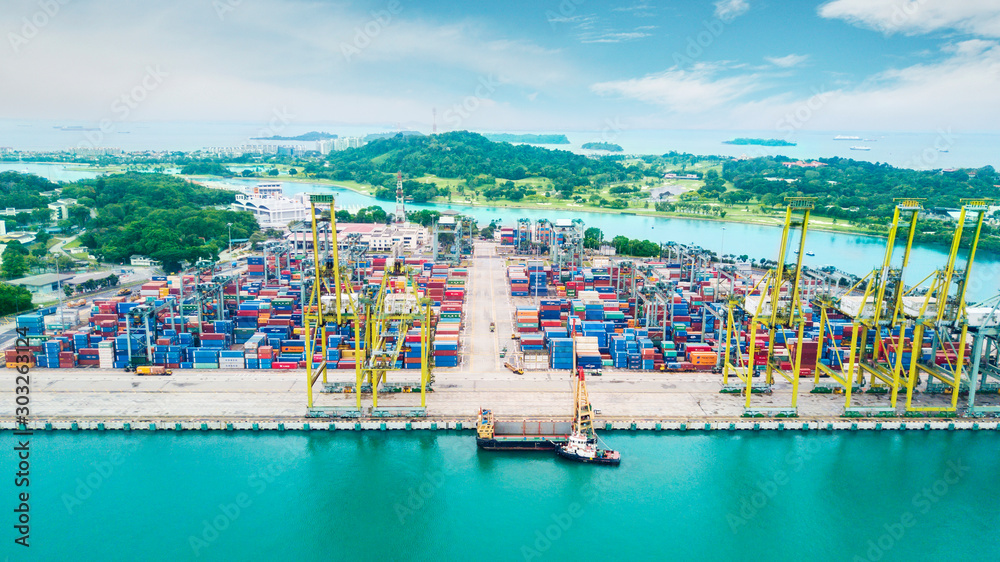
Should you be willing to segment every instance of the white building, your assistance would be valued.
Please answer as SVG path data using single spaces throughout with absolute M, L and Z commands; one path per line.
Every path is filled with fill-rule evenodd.
M 233 210 L 249 212 L 253 214 L 261 228 L 285 229 L 290 222 L 306 220 L 310 215 L 310 208 L 307 202 L 307 195 L 301 194 L 292 198 L 283 196 L 281 184 L 275 183 L 267 183 L 248 188 L 235 196 L 236 200 L 232 205 Z
M 130 258 L 130 263 L 132 266 L 143 267 L 157 267 L 163 264 L 147 256 L 137 255 L 132 255 Z
M 430 239 L 430 235 L 428 229 L 417 224 L 407 223 L 401 225 L 396 224 L 348 223 L 337 223 L 337 230 L 338 246 L 343 247 L 347 245 L 348 236 L 355 234 L 360 236 L 359 242 L 368 246 L 369 250 L 373 252 L 389 252 L 398 242 L 405 251 L 413 252 L 427 245 Z M 307 251 L 312 249 L 311 231 L 307 224 L 300 228 L 295 228 L 284 237 L 293 243 L 296 250 Z
M 343 137 L 341 138 L 333 139 L 333 151 L 341 151 L 350 148 L 359 148 L 365 144 L 364 140 L 360 137 Z
M 52 211 L 52 220 L 57 221 L 68 219 L 68 208 L 77 204 L 77 200 L 72 198 L 63 198 L 47 205 Z

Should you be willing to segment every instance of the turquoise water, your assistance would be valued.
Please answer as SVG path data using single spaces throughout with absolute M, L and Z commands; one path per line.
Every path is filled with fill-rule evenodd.
M 471 433 L 338 432 L 334 434 L 170 433 L 51 433 L 32 436 L 31 497 L 31 548 L 12 546 L 13 531 L 7 523 L 2 554 L 13 560 L 450 560 L 816 560 L 922 560 L 937 557 L 983 560 L 1000 560 L 1000 542 L 996 538 L 1000 435 L 970 432 L 605 434 L 607 444 L 622 451 L 624 459 L 619 469 L 572 464 L 545 453 L 478 453 Z M 11 456 L 4 455 L 0 470 L 14 472 Z M 13 503 L 13 486 L 6 484 L 5 506 Z M 0 445 L 9 451 L 13 435 L 4 433 Z

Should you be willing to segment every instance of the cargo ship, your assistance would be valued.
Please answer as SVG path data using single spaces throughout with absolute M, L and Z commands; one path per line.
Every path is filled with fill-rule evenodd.
M 557 445 L 566 443 L 572 429 L 570 421 L 533 420 L 521 421 L 498 421 L 491 410 L 483 408 L 480 412 L 477 421 L 477 446 L 484 450 L 553 451 Z

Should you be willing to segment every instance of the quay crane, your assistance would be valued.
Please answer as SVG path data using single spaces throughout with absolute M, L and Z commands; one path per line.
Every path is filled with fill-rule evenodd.
M 805 253 L 805 242 L 811 210 L 814 206 L 815 197 L 786 197 L 787 205 L 776 267 L 769 270 L 754 287 L 753 293 L 741 297 L 729 296 L 722 393 L 743 393 L 745 397 L 744 416 L 762 416 L 797 417 L 797 405 L 803 337 L 805 323 L 800 294 L 800 280 L 802 276 L 802 258 Z M 751 408 L 753 393 L 772 393 L 776 374 L 786 380 L 792 385 L 790 405 L 786 407 L 766 408 Z M 778 330 L 793 329 L 797 335 L 792 370 L 786 373 L 775 353 L 775 337 Z M 739 342 L 733 351 L 732 345 L 737 319 L 750 316 L 750 329 L 747 358 L 742 357 Z M 791 230 L 798 226 L 801 230 L 794 268 L 789 270 L 785 263 Z M 767 331 L 767 345 L 758 350 L 756 339 L 758 328 Z M 756 384 L 752 381 L 759 370 L 763 370 L 764 382 Z M 729 385 L 729 373 L 735 374 L 740 383 Z M 782 288 L 787 288 L 788 299 L 782 298 Z M 797 212 L 802 212 L 801 219 L 795 221 Z
M 946 266 L 934 274 L 934 278 L 919 307 L 911 306 L 904 307 L 904 314 L 914 322 L 913 340 L 914 347 L 908 368 L 906 410 L 906 415 L 922 415 L 928 413 L 954 415 L 957 411 L 958 396 L 963 388 L 965 369 L 967 340 L 969 321 L 966 295 L 971 272 L 986 213 L 989 208 L 988 201 L 982 199 L 964 200 L 958 218 Z M 928 376 L 926 389 L 927 393 L 940 393 L 951 394 L 951 405 L 942 407 L 913 406 L 912 399 L 921 372 Z M 960 267 L 958 264 L 959 250 L 968 214 L 975 215 L 975 224 L 968 250 Z M 917 345 L 922 345 L 924 334 L 929 331 L 933 333 L 930 362 L 925 362 L 917 351 Z M 943 359 L 943 364 L 938 364 L 938 357 Z
M 429 361 L 431 342 L 430 335 L 431 301 L 418 294 L 415 273 L 405 266 L 397 245 L 387 263 L 387 268 L 380 284 L 357 289 L 351 281 L 364 281 L 360 271 L 366 265 L 365 248 L 358 239 L 348 238 L 348 261 L 342 263 L 336 236 L 336 221 L 333 195 L 313 193 L 310 197 L 314 274 L 308 300 L 303 302 L 303 309 L 307 362 L 307 415 L 311 417 L 361 417 L 363 412 L 361 393 L 372 393 L 372 416 L 425 416 L 426 396 L 431 379 Z M 342 333 L 349 324 L 353 327 L 354 339 L 355 379 L 353 385 L 328 381 L 328 332 L 331 326 Z M 421 368 L 420 382 L 387 384 L 387 373 L 394 369 L 402 351 L 406 333 L 418 320 L 420 324 Z M 378 408 L 378 393 L 380 389 L 392 392 L 410 391 L 420 387 L 421 403 L 419 408 Z M 319 407 L 314 404 L 313 386 L 321 376 L 325 393 L 354 392 L 356 409 L 337 407 Z M 330 207 L 330 228 L 324 230 L 324 240 L 320 241 L 316 210 L 317 205 Z M 394 288 L 403 289 L 401 293 L 392 292 Z M 389 284 L 390 279 L 403 282 Z
M 906 330 L 902 324 L 904 311 L 904 299 L 913 299 L 905 296 L 904 276 L 909 262 L 922 199 L 898 199 L 888 233 L 883 261 L 880 267 L 873 270 L 837 299 L 828 294 L 819 296 L 813 301 L 820 311 L 820 323 L 818 349 L 822 350 L 825 337 L 833 338 L 828 312 L 833 309 L 852 320 L 852 332 L 849 344 L 844 351 L 849 355 L 845 366 L 839 352 L 835 357 L 837 369 L 817 362 L 814 378 L 814 393 L 823 393 L 842 390 L 845 395 L 844 415 L 852 416 L 861 415 L 894 416 L 899 392 L 909 381 L 902 362 Z M 852 394 L 865 387 L 867 374 L 871 377 L 870 393 L 887 393 L 890 401 L 888 407 L 852 408 Z M 901 266 L 893 267 L 893 258 L 898 230 L 904 213 L 909 215 Z M 837 386 L 821 383 L 822 374 L 830 378 Z M 861 297 L 853 294 L 864 286 Z

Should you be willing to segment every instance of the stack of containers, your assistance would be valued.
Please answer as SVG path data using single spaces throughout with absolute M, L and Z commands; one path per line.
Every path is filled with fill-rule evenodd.
M 167 289 L 167 281 L 165 280 L 152 281 L 142 284 L 139 292 L 140 296 L 147 297 L 160 298 L 161 294 L 161 289 Z
M 646 337 L 638 338 L 638 345 L 642 363 L 641 365 L 641 369 L 646 370 L 652 370 L 655 368 L 656 360 L 655 361 L 656 351 L 652 340 Z
M 799 375 L 803 377 L 807 377 L 811 376 L 813 371 L 816 367 L 818 356 L 818 341 L 811 339 L 803 339 L 802 344 Z M 797 341 L 793 338 L 788 340 L 788 348 L 792 355 L 791 360 L 795 360 L 794 354 L 797 348 Z
M 539 270 L 529 271 L 529 296 L 547 296 L 547 273 Z
M 597 338 L 591 337 L 576 337 L 576 359 L 578 367 L 586 369 L 600 369 L 603 365 L 602 360 L 598 346 Z
M 501 227 L 500 232 L 500 244 L 505 246 L 514 245 L 514 229 L 511 227 Z
M 554 369 L 572 369 L 573 365 L 573 341 L 569 338 L 551 338 L 549 341 L 550 363 L 550 367 Z
M 540 333 L 527 333 L 521 335 L 520 342 L 521 349 L 527 351 L 538 351 L 544 349 L 545 344 L 544 335 Z
M 219 355 L 219 369 L 240 369 L 245 368 L 245 361 L 243 352 L 238 350 L 220 350 Z
M 420 369 L 421 361 L 420 328 L 415 328 L 410 330 L 405 334 L 402 351 L 403 365 L 403 369 Z
M 273 364 L 273 347 L 270 345 L 260 345 L 257 349 L 257 356 L 259 363 L 259 367 L 262 369 L 271 369 Z
M 33 353 L 29 353 L 16 349 L 9 349 L 5 351 L 5 356 L 6 368 L 15 369 L 23 365 L 30 368 L 36 366 L 36 355 Z
M 24 314 L 16 317 L 16 327 L 21 333 L 25 333 L 28 335 L 44 335 L 44 319 L 42 315 L 37 313 L 33 313 L 31 314 Z
M 532 307 L 517 307 L 516 314 L 516 328 L 519 333 L 526 333 L 537 332 L 539 329 L 539 314 L 538 310 Z
M 458 366 L 458 347 L 459 337 L 457 331 L 450 331 L 447 323 L 443 325 L 439 321 L 432 346 L 434 361 L 434 365 L 438 367 L 454 367 Z
M 263 280 L 264 274 L 265 262 L 263 256 L 252 256 L 247 258 L 247 276 L 252 279 L 256 279 Z
M 218 360 L 220 348 L 216 347 L 202 347 L 200 348 L 193 348 L 189 353 L 193 368 L 200 369 L 218 369 Z
M 693 350 L 688 352 L 688 360 L 696 370 L 711 370 L 717 363 L 718 356 L 715 352 L 702 349 L 698 350 Z
M 102 369 L 113 369 L 115 360 L 114 355 L 114 340 L 106 340 L 98 343 L 98 351 L 99 367 Z
M 512 296 L 528 296 L 529 292 L 529 280 L 525 273 L 524 267 L 518 266 L 513 266 L 508 269 L 508 274 L 510 282 L 511 292 Z

